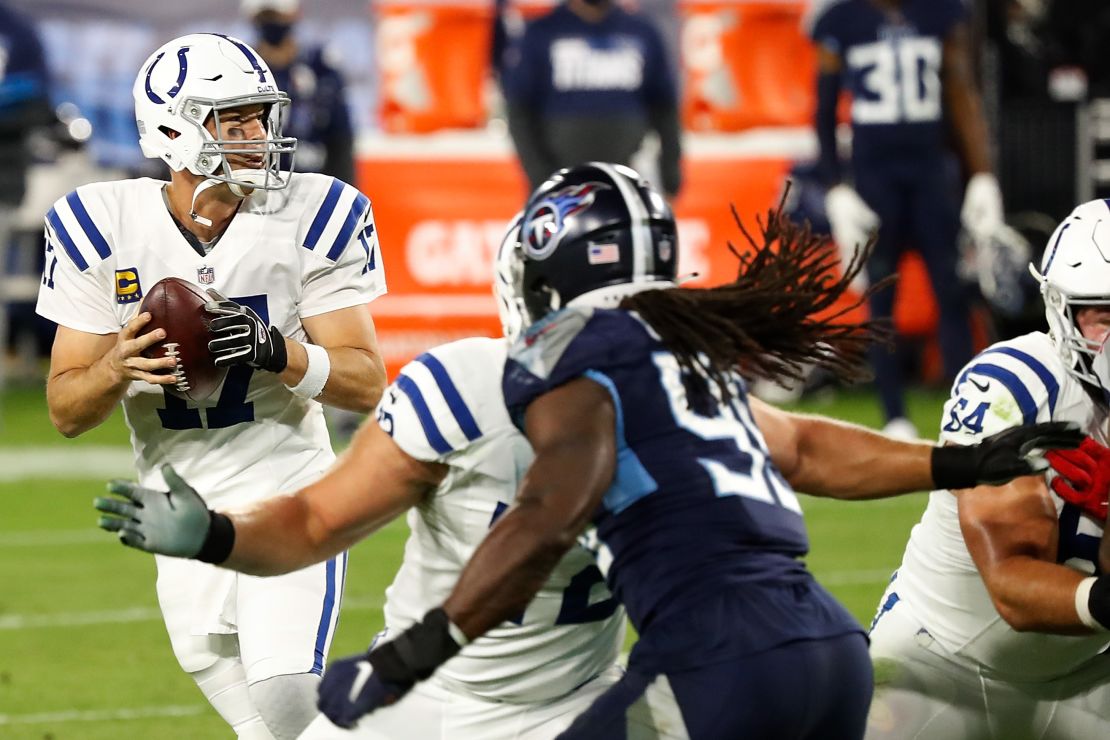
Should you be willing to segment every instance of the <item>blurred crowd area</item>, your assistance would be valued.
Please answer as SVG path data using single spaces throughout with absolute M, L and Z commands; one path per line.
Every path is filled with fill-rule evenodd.
M 475 310 L 483 319 L 467 324 L 456 319 L 489 290 L 485 267 L 503 223 L 525 191 L 526 181 L 511 151 L 496 62 L 531 19 L 549 12 L 556 3 L 546 0 L 303 0 L 294 32 L 302 45 L 319 47 L 345 79 L 345 102 L 355 135 L 355 182 L 374 198 L 393 294 L 382 302 L 383 345 L 400 357 L 460 334 L 496 331 L 492 304 Z M 795 182 L 791 208 L 823 229 L 822 199 L 805 182 L 815 147 L 812 135 L 814 67 L 806 26 L 831 0 L 630 0 L 625 4 L 656 23 L 679 88 L 685 189 L 675 203 L 691 270 L 712 278 L 715 262 L 703 253 L 705 243 L 725 242 L 716 220 L 731 226 L 725 203 L 750 213 L 774 205 L 788 176 Z M 259 32 L 237 0 L 134 4 L 131 0 L 0 0 L 2 6 L 24 17 L 42 40 L 49 110 L 40 117 L 7 122 L 6 134 L 30 160 L 24 191 L 17 200 L 3 259 L 2 303 L 10 310 L 7 376 L 40 379 L 54 329 L 37 318 L 32 308 L 41 268 L 41 218 L 53 200 L 82 183 L 140 175 L 165 177 L 161 162 L 143 159 L 137 143 L 131 89 L 141 61 L 165 40 L 187 32 L 216 31 L 254 42 Z M 970 0 L 978 73 L 991 126 L 994 155 L 1011 222 L 1038 250 L 1052 227 L 1075 203 L 1110 191 L 1110 102 L 1110 54 L 1110 4 L 1104 0 Z M 19 80 L 0 72 L 0 117 Z M 459 163 L 487 155 L 498 165 L 476 176 Z M 502 192 L 481 198 L 482 178 L 496 177 Z M 434 213 L 464 203 L 472 212 L 459 217 Z M 0 70 L 12 69 L 8 49 L 0 49 Z M 403 314 L 407 324 L 393 332 L 389 319 Z M 724 212 L 721 218 L 700 215 L 711 208 Z

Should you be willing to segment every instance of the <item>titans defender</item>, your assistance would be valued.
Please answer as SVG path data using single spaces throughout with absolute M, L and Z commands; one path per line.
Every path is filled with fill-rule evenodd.
M 834 237 L 843 251 L 851 254 L 877 228 L 877 241 L 865 272 L 873 283 L 894 273 L 902 250 L 908 245 L 917 250 L 925 261 L 940 308 L 939 337 L 949 377 L 972 355 L 966 299 L 956 274 L 957 238 L 961 221 L 977 241 L 984 241 L 1001 226 L 1002 208 L 999 186 L 991 171 L 986 124 L 972 72 L 965 7 L 962 0 L 840 0 L 829 3 L 816 19 L 811 32 L 818 47 L 818 101 L 816 127 L 820 144 L 820 173 L 830 190 L 825 204 Z M 901 371 L 895 355 L 886 346 L 873 346 L 871 360 L 884 412 L 892 430 L 911 435 L 913 427 L 905 418 Z M 837 103 L 841 89 L 851 93 L 852 152 L 850 185 L 840 170 L 836 141 Z M 947 144 L 949 133 L 945 120 L 951 121 L 951 136 L 969 179 L 961 209 L 953 194 L 958 192 L 957 174 Z M 869 305 L 872 316 L 890 318 L 893 308 L 893 291 L 874 292 Z
M 84 186 L 60 199 L 46 215 L 46 262 L 37 311 L 58 324 L 46 393 L 52 422 L 69 438 L 99 425 L 122 401 L 140 479 L 154 484 L 160 466 L 171 461 L 195 480 L 213 505 L 231 505 L 270 496 L 282 488 L 302 486 L 320 476 L 334 461 L 320 403 L 366 412 L 378 402 L 386 377 L 367 303 L 386 289 L 369 200 L 356 189 L 334 178 L 281 171 L 278 159 L 295 151 L 295 140 L 282 136 L 281 121 L 288 101 L 257 54 L 239 40 L 215 34 L 195 34 L 167 42 L 143 64 L 133 88 L 142 151 L 168 164 L 171 180 L 135 179 Z M 337 617 L 347 556 L 338 552 L 333 559 L 274 580 L 254 579 L 194 562 L 159 557 L 157 591 L 175 656 L 219 713 L 244 738 L 296 737 L 314 715 L 314 697 Z M 161 329 L 137 336 L 151 316 L 136 314 L 145 289 L 169 275 L 212 288 L 213 350 L 228 372 L 222 388 L 203 404 L 194 404 L 166 391 L 172 359 L 145 359 L 140 351 L 165 337 Z
M 1062 479 L 1022 478 L 1003 486 L 986 486 L 962 491 L 934 490 L 920 523 L 914 527 L 902 563 L 883 598 L 871 632 L 873 658 L 887 678 L 878 686 L 867 737 L 960 740 L 1031 738 L 1050 740 L 1096 736 L 1104 732 L 1110 697 L 1110 593 L 1104 573 L 1110 563 L 1104 537 L 1106 493 L 1104 471 L 1100 500 L 1084 502 Z M 1050 420 L 1075 422 L 1097 442 L 1106 445 L 1110 367 L 1106 341 L 1110 333 L 1110 203 L 1100 200 L 1078 206 L 1051 237 L 1036 275 L 1040 283 L 1049 329 L 998 343 L 976 356 L 958 376 L 941 420 L 941 439 L 950 445 L 968 445 L 999 431 Z

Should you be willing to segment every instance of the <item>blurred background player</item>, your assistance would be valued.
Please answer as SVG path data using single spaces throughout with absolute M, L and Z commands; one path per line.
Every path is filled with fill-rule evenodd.
M 348 183 L 355 183 L 354 156 L 354 136 L 350 113 L 347 104 L 344 79 L 335 60 L 329 58 L 328 46 L 304 46 L 298 41 L 296 33 L 301 12 L 299 0 L 241 0 L 241 10 L 251 21 L 257 34 L 255 47 L 272 72 L 279 88 L 289 95 L 291 102 L 286 134 L 297 139 L 297 167 L 300 171 L 326 174 Z
M 46 216 L 47 260 L 37 311 L 58 324 L 46 392 L 52 422 L 67 438 L 100 425 L 122 400 L 140 479 L 148 481 L 170 459 L 189 473 L 213 503 L 262 497 L 316 479 L 334 461 L 320 402 L 365 412 L 379 400 L 385 374 L 367 304 L 385 289 L 369 200 L 351 186 L 330 177 L 281 170 L 279 157 L 295 152 L 296 140 L 283 136 L 284 96 L 263 60 L 243 41 L 216 34 L 193 34 L 166 43 L 144 62 L 134 83 L 135 112 L 144 153 L 169 165 L 171 182 L 139 178 L 84 186 L 61 198 Z M 338 552 L 335 558 L 276 580 L 251 579 L 199 563 L 159 558 L 157 594 L 176 657 L 214 707 L 242 738 L 295 738 L 315 715 L 314 694 L 337 618 L 346 558 Z M 215 362 L 229 369 L 218 396 L 196 405 L 171 392 L 173 358 L 147 359 L 140 352 L 165 338 L 162 328 L 139 336 L 150 314 L 135 315 L 144 290 L 169 275 L 210 287 Z
M 501 75 L 510 133 L 531 188 L 535 188 L 557 169 L 596 160 L 629 164 L 649 132 L 657 133 L 659 146 L 658 167 L 660 185 L 669 198 L 678 194 L 682 181 L 680 162 L 681 150 L 677 84 L 661 31 L 643 14 L 627 11 L 612 0 L 566 0 L 546 15 L 530 23 L 519 40 L 507 43 Z
M 818 46 L 817 117 L 821 177 L 830 187 L 825 204 L 834 239 L 847 255 L 877 230 L 877 242 L 866 267 L 866 278 L 873 282 L 895 273 L 901 253 L 908 246 L 918 250 L 926 265 L 939 308 L 938 337 L 947 376 L 952 378 L 972 353 L 966 290 L 956 274 L 958 236 L 961 222 L 975 240 L 987 240 L 1002 224 L 1001 193 L 991 168 L 987 129 L 972 67 L 966 8 L 961 0 L 843 0 L 828 4 L 815 19 L 811 34 Z M 903 372 L 896 350 L 876 344 L 871 350 L 871 360 L 888 432 L 916 437 L 916 430 L 905 416 Z M 837 104 L 842 87 L 851 93 L 852 148 L 850 185 L 841 172 L 836 140 Z M 959 181 L 948 147 L 946 119 L 951 122 L 952 139 L 968 179 L 962 206 L 955 199 Z M 894 291 L 873 293 L 868 305 L 874 319 L 889 319 L 893 315 Z
M 8 254 L 12 243 L 16 210 L 24 198 L 27 185 L 27 173 L 32 161 L 27 137 L 33 129 L 44 126 L 54 120 L 49 98 L 49 76 L 38 30 L 27 18 L 11 9 L 6 3 L 0 2 L 0 162 L 4 162 L 0 169 L 0 283 L 11 271 L 20 256 Z M 0 390 L 4 389 L 8 360 L 9 315 L 7 291 L 0 290 Z
M 1103 482 L 1101 516 L 1062 497 L 1058 479 L 1051 488 L 1041 476 L 961 491 L 934 490 L 920 523 L 913 530 L 901 564 L 882 599 L 871 632 L 871 651 L 879 678 L 867 737 L 875 740 L 911 737 L 941 740 L 1032 738 L 1052 740 L 1095 736 L 1104 731 L 1110 696 L 1110 590 L 1090 576 L 1110 568 L 1104 542 L 1106 488 Z M 1052 420 L 1072 422 L 1105 445 L 1110 366 L 1106 343 L 1110 330 L 1110 269 L 1104 256 L 1110 249 L 1110 205 L 1100 199 L 1077 207 L 1049 239 L 1038 273 L 1049 329 L 997 343 L 976 356 L 959 375 L 941 420 L 941 442 L 965 446 L 1001 430 Z

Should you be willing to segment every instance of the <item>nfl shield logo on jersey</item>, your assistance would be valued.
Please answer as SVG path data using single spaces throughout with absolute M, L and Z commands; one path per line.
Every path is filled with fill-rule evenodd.
M 198 282 L 203 285 L 209 285 L 214 283 L 214 268 L 207 266 L 202 266 L 197 269 Z

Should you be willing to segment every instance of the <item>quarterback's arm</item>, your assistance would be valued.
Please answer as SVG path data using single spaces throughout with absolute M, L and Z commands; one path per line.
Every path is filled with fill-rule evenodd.
M 1061 634 L 1086 634 L 1091 632 L 1080 620 L 1075 604 L 1075 593 L 1085 574 L 1056 562 L 1059 531 L 1056 508 L 1042 477 L 1025 477 L 999 487 L 983 486 L 956 492 L 961 530 L 968 548 L 996 608 L 1005 621 L 1017 631 L 1034 631 Z
M 174 358 L 148 359 L 140 355 L 144 349 L 165 337 L 164 330 L 158 329 L 136 339 L 136 334 L 151 318 L 145 313 L 133 318 L 116 334 L 93 334 L 59 325 L 53 342 L 46 392 L 50 420 L 65 437 L 75 437 L 97 426 L 107 419 L 134 379 L 164 385 L 176 382 L 172 375 L 154 374 L 155 371 L 173 369 Z
M 944 41 L 942 68 L 942 81 L 946 107 L 950 114 L 958 146 L 968 175 L 991 172 L 988 129 L 980 95 L 975 82 L 972 66 L 968 26 L 964 23 L 959 23 Z
M 360 428 L 347 449 L 323 478 L 295 493 L 272 498 L 243 509 L 226 512 L 234 527 L 234 544 L 230 556 L 219 565 L 238 571 L 263 576 L 282 574 L 325 560 L 343 551 L 421 501 L 424 496 L 439 484 L 446 472 L 445 465 L 416 460 L 403 451 L 376 423 L 367 423 Z
M 860 426 L 826 418 L 786 412 L 750 397 L 753 417 L 768 445 L 772 460 L 794 489 L 813 495 L 843 499 L 870 499 L 932 489 L 934 485 L 932 474 L 932 444 L 895 440 Z
M 615 409 L 607 391 L 592 381 L 581 377 L 539 397 L 529 405 L 525 418 L 525 432 L 537 455 L 522 483 L 514 505 L 494 526 L 468 562 L 444 607 L 449 620 L 471 640 L 524 609 L 591 519 L 616 472 Z
M 371 411 L 380 399 L 386 383 L 386 372 L 371 315 L 366 305 L 357 305 L 301 319 L 312 342 L 327 349 L 330 361 L 330 373 L 318 400 L 332 406 L 365 413 Z M 307 368 L 307 352 L 302 344 L 287 337 L 285 341 L 288 355 L 288 365 L 278 376 L 286 386 L 295 386 L 304 378 Z

